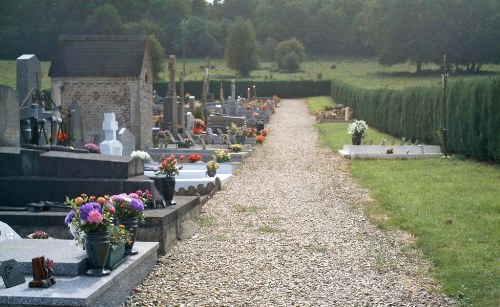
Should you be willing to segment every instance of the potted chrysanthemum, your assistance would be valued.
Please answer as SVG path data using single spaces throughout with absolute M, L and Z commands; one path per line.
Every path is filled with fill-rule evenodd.
M 65 219 L 65 224 L 74 229 L 75 233 L 80 234 L 80 239 L 84 241 L 84 245 L 91 268 L 86 273 L 92 276 L 101 276 L 108 275 L 111 271 L 103 269 L 109 252 L 110 244 L 110 229 L 114 224 L 114 219 L 115 209 L 108 197 L 99 197 L 89 196 L 83 194 L 73 199 L 67 198 L 65 203 L 72 208 Z
M 207 175 L 210 177 L 214 177 L 216 174 L 217 169 L 219 168 L 219 164 L 214 160 L 210 160 L 212 161 L 207 162 L 206 167 L 207 171 Z
M 131 194 L 121 193 L 123 194 L 115 195 L 111 196 L 111 201 L 115 208 L 117 220 L 118 224 L 124 225 L 126 230 L 130 232 L 131 236 L 130 240 L 126 243 L 125 248 L 125 254 L 130 255 L 137 254 L 138 252 L 133 246 L 137 238 L 138 230 L 138 224 L 139 222 L 143 223 L 145 219 L 143 211 L 144 211 L 145 207 L 140 196 L 136 193 L 129 193 Z
M 156 189 L 163 195 L 162 203 L 164 207 L 168 205 L 175 205 L 176 203 L 173 198 L 175 191 L 175 177 L 184 166 L 178 166 L 176 157 L 173 154 L 169 156 L 162 155 L 162 160 L 159 164 L 158 168 L 155 172 L 155 177 L 153 177 L 154 182 Z
M 368 126 L 365 121 L 361 120 L 356 120 L 348 126 L 348 130 L 347 133 L 351 135 L 352 135 L 352 144 L 355 145 L 360 145 L 362 139 L 365 135 L 368 128 Z

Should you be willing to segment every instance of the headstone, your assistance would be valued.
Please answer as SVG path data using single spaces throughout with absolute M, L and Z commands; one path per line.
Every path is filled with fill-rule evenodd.
M 349 116 L 350 112 L 350 108 L 348 107 L 346 107 L 345 110 L 345 121 L 349 121 L 350 120 Z
M 187 112 L 186 117 L 186 129 L 187 131 L 191 131 L 193 127 L 194 123 L 194 117 L 192 113 L 191 112 Z
M 189 109 L 193 111 L 195 108 L 195 103 L 196 101 L 195 96 L 189 96 L 188 103 L 189 101 Z
M 235 84 L 235 80 L 231 80 L 231 99 L 229 100 L 235 100 L 236 94 Z
M 125 128 L 121 128 L 118 133 L 117 138 L 118 141 L 120 141 L 123 147 L 122 154 L 124 156 L 130 156 L 133 151 L 135 151 L 136 137 L 129 131 L 130 130 Z
M 19 111 L 19 105 L 17 100 L 15 91 L 11 88 L 7 86 L 0 85 L 0 146 L 11 147 L 20 147 L 20 131 L 19 124 L 20 120 Z
M 18 239 L 22 239 L 16 232 L 16 231 L 12 229 L 9 225 L 1 221 L 0 222 L 0 241 L 7 240 Z
M 40 62 L 34 54 L 24 54 L 17 58 L 17 77 L 16 88 L 18 100 L 20 104 L 23 104 L 28 106 L 28 108 L 25 108 L 21 105 L 21 118 L 29 118 L 31 115 L 31 111 L 29 107 L 32 101 L 31 97 L 33 89 L 38 89 L 38 82 L 40 82 L 42 77 L 41 70 L 41 66 Z
M 6 289 L 23 283 L 26 281 L 20 267 L 19 263 L 15 259 L 11 259 L 6 261 L 2 261 L 0 264 L 0 275 L 4 282 Z
M 72 140 L 76 142 L 83 143 L 84 139 L 83 134 L 83 124 L 82 115 L 77 101 L 73 100 L 71 101 L 69 112 L 70 116 L 69 121 L 70 125 L 68 133 L 70 140 Z
M 218 114 L 223 114 L 222 110 L 224 109 L 224 96 L 222 83 L 220 83 L 220 113 Z M 216 111 L 217 113 L 217 110 Z
M 177 98 L 175 90 L 175 55 L 170 55 L 170 58 L 168 66 L 169 74 L 169 85 L 166 99 L 164 99 L 163 106 L 163 120 L 161 124 L 162 130 L 168 130 L 174 133 L 178 133 L 177 118 Z
M 226 111 L 229 117 L 230 116 L 237 116 L 237 102 L 234 100 L 229 100 L 226 107 Z
M 101 150 L 101 154 L 106 155 L 110 155 L 121 156 L 123 148 L 122 144 L 116 139 L 116 132 L 118 129 L 118 123 L 115 119 L 115 113 L 104 113 L 104 120 L 102 124 L 102 128 L 104 132 L 105 136 L 105 141 L 101 142 L 99 146 Z

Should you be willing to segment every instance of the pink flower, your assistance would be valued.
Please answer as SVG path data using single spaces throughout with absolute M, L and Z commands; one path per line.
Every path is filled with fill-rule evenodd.
M 130 198 L 134 198 L 138 199 L 139 197 L 140 196 L 136 193 L 131 193 L 128 195 Z
M 141 197 L 143 193 L 141 190 L 137 190 L 139 191 L 136 191 L 136 194 L 140 197 Z
M 88 219 L 87 219 L 89 223 L 94 224 L 98 224 L 102 222 L 103 218 L 102 214 L 100 212 L 96 210 L 92 210 L 89 214 Z

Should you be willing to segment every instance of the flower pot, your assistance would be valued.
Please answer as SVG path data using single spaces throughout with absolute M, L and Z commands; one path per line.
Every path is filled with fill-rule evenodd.
M 357 135 L 353 135 L 352 138 L 352 145 L 361 145 L 361 141 L 362 137 Z
M 208 177 L 215 177 L 216 173 L 216 170 L 208 169 L 207 168 L 207 173 Z
M 133 249 L 133 244 L 134 246 L 136 239 L 137 241 L 138 229 L 138 221 L 137 217 L 132 217 L 130 218 L 122 218 L 118 219 L 118 224 L 123 225 L 124 225 L 125 229 L 131 234 L 131 238 L 130 239 L 125 245 L 125 255 L 134 255 L 138 253 L 137 249 Z
M 175 205 L 176 203 L 173 199 L 175 191 L 175 177 L 158 176 L 153 178 L 155 186 L 157 190 L 162 196 L 162 202 L 164 208 L 168 205 Z
M 110 273 L 110 270 L 104 269 L 105 265 L 108 255 L 110 247 L 110 233 L 106 231 L 107 232 L 92 232 L 86 233 L 85 245 L 85 249 L 90 268 L 90 269 L 86 271 L 87 275 L 99 277 L 111 274 Z
M 105 266 L 105 268 L 112 270 L 116 268 L 121 262 L 124 259 L 125 255 L 125 245 L 126 244 L 123 243 L 115 245 L 110 245 L 110 248 L 109 252 Z

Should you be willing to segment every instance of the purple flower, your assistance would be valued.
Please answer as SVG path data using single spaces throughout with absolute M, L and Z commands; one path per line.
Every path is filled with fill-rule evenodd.
M 72 220 L 75 215 L 76 214 L 74 210 L 71 210 L 66 217 L 64 221 L 64 222 L 67 226 Z
M 89 216 L 92 211 L 97 211 L 102 214 L 102 208 L 100 204 L 95 202 L 90 202 L 80 207 L 80 212 L 81 220 L 86 221 L 88 221 Z
M 138 199 L 133 198 L 132 200 L 131 198 L 130 204 L 133 209 L 137 211 L 143 211 L 144 209 L 144 204 Z

